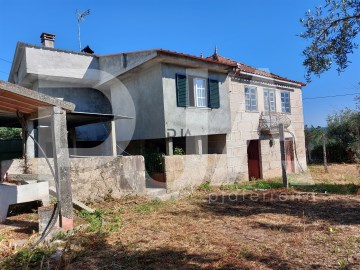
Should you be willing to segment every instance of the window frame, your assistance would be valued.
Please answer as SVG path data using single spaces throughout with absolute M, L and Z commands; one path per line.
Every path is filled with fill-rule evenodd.
M 244 90 L 245 106 L 245 111 L 248 112 L 259 112 L 258 103 L 258 94 L 257 87 L 253 86 L 245 86 Z M 254 90 L 255 94 L 256 107 L 254 111 L 252 108 L 252 107 L 251 90 Z M 250 110 L 248 110 L 247 101 L 248 100 L 250 101 Z M 249 95 L 249 100 L 247 97 L 247 89 L 250 90 Z
M 192 77 L 194 94 L 194 107 L 199 108 L 209 108 L 208 99 L 209 101 L 209 93 L 207 81 L 205 78 L 197 77 Z M 204 87 L 202 88 L 198 88 L 197 81 L 203 81 L 204 83 Z M 199 89 L 204 92 L 204 96 L 203 97 L 199 96 L 198 89 L 199 91 Z M 203 105 L 199 105 L 199 99 L 204 101 L 205 104 Z
M 276 89 L 270 88 L 265 88 L 263 89 L 264 105 L 264 112 L 275 113 L 276 113 Z M 270 92 L 274 93 L 273 94 L 273 99 L 274 97 L 273 104 L 274 102 L 273 106 L 274 110 L 271 110 Z M 265 98 L 265 93 L 267 93 L 267 101 Z M 266 106 L 268 106 L 268 108 L 266 111 Z
M 281 104 L 281 112 L 284 113 L 291 114 L 291 101 L 290 97 L 291 93 L 290 91 L 282 91 L 280 92 Z M 287 111 L 286 104 L 286 100 L 288 103 L 288 109 Z M 283 96 L 284 93 L 285 95 L 286 93 L 287 97 Z

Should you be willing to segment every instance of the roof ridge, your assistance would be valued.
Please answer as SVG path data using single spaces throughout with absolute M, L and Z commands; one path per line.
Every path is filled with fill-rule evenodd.
M 235 74 L 240 75 L 240 71 L 242 71 L 256 75 L 260 75 L 271 79 L 275 79 L 282 80 L 288 82 L 299 84 L 303 86 L 307 85 L 305 83 L 293 80 L 287 78 L 274 73 L 263 70 L 235 60 L 222 56 L 218 54 L 216 55 L 217 61 L 214 57 L 214 53 L 213 55 L 206 57 L 206 59 L 210 59 L 214 61 L 221 62 L 230 61 L 237 64 L 238 67 L 236 72 L 235 73 Z

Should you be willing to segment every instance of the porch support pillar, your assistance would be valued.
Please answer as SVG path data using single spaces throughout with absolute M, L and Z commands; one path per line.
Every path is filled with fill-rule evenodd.
M 111 123 L 111 142 L 112 156 L 116 157 L 117 155 L 117 149 L 116 132 L 116 125 L 115 120 L 112 120 Z
M 195 154 L 202 155 L 203 153 L 202 141 L 202 137 L 200 136 L 196 136 L 195 139 Z
M 55 175 L 57 179 L 58 185 L 57 191 L 60 196 L 61 209 L 60 216 L 60 225 L 63 229 L 68 230 L 73 229 L 73 217 L 72 194 L 70 174 L 70 164 L 67 134 L 66 115 L 66 111 L 65 111 L 58 107 L 53 107 L 51 114 L 51 129 L 53 144 L 53 152 Z
M 26 123 L 26 129 L 27 131 L 25 135 L 25 158 L 27 159 L 36 157 L 35 156 L 35 144 L 33 140 L 29 135 L 31 135 L 34 139 L 35 137 L 35 132 L 34 125 L 34 121 L 30 120 L 27 120 Z
M 173 138 L 171 137 L 169 137 L 165 139 L 166 141 L 166 155 L 171 156 L 173 155 Z

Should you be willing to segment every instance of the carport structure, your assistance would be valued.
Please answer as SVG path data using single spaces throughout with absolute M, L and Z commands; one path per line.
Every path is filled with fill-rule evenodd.
M 75 107 L 73 103 L 63 101 L 11 83 L 0 81 L 0 126 L 5 127 L 17 127 L 21 126 L 23 130 L 23 138 L 25 151 L 30 141 L 34 140 L 34 136 L 30 135 L 33 131 L 33 121 L 40 119 L 46 119 L 50 124 L 53 145 L 54 175 L 61 206 L 60 213 L 60 226 L 64 229 L 73 229 L 72 194 L 70 176 L 70 164 L 68 148 L 66 114 L 74 111 Z

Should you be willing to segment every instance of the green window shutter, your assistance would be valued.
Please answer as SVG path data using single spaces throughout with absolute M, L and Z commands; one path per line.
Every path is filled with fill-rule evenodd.
M 209 79 L 209 106 L 210 108 L 214 108 L 216 109 L 220 107 L 220 103 L 219 86 L 219 81 Z
M 188 100 L 187 84 L 186 75 L 184 75 L 176 74 L 176 83 L 177 101 L 177 106 L 180 107 L 187 107 L 189 98 Z

